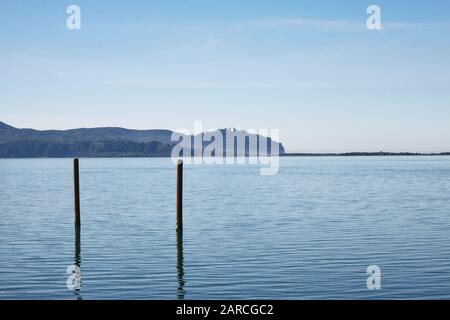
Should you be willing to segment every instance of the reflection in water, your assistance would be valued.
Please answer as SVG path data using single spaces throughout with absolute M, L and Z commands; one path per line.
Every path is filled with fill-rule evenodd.
M 77 270 L 81 270 L 81 226 L 77 224 L 75 224 L 75 242 L 74 261 L 74 265 L 78 267 L 79 269 Z M 81 287 L 81 273 L 78 274 L 79 279 L 75 279 L 78 283 L 74 291 L 77 300 L 82 300 L 82 297 L 80 293 Z
M 177 231 L 177 276 L 178 280 L 177 297 L 179 300 L 183 300 L 186 292 L 184 288 L 185 284 L 184 275 L 184 264 L 183 243 L 183 235 L 182 231 Z

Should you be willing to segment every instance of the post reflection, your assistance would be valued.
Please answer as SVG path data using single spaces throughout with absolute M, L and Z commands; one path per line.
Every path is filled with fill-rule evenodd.
M 81 288 L 81 226 L 77 224 L 75 226 L 75 240 L 74 261 L 74 265 L 78 268 L 78 272 L 75 273 L 76 278 L 75 281 L 74 293 L 76 297 L 77 300 L 82 300 L 82 297 L 80 292 Z
M 183 300 L 186 292 L 184 288 L 185 284 L 184 275 L 184 263 L 183 242 L 183 235 L 182 231 L 177 231 L 177 276 L 178 280 L 177 297 L 179 300 Z

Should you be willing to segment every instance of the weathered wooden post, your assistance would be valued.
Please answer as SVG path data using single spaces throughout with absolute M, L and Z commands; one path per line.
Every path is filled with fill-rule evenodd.
M 74 205 L 75 223 L 75 227 L 77 231 L 79 230 L 81 225 L 80 216 L 80 197 L 79 176 L 79 162 L 78 158 L 75 158 L 73 162 L 74 178 Z
M 80 209 L 80 198 L 79 175 L 79 161 L 76 157 L 73 162 L 74 184 L 74 203 L 75 237 L 74 267 L 73 271 L 75 276 L 74 283 L 74 289 L 78 300 L 82 299 L 79 293 L 81 287 L 81 275 L 80 271 L 81 263 L 81 232 Z
M 177 165 L 177 188 L 176 203 L 177 217 L 176 228 L 178 232 L 182 232 L 183 228 L 182 206 L 183 180 L 183 162 L 182 160 L 178 160 Z

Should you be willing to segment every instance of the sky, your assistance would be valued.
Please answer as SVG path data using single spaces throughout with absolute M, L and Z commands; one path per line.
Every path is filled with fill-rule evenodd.
M 311 1 L 292 0 L 222 1 L 176 0 L 164 1 L 0 0 L 0 120 L 14 126 L 39 129 L 64 129 L 84 127 L 113 126 L 140 129 L 193 129 L 194 121 L 202 121 L 204 128 L 279 129 L 281 141 L 288 152 L 408 151 L 413 152 L 450 152 L 450 0 L 385 0 Z M 66 8 L 73 3 L 81 8 L 81 30 L 68 30 Z M 381 30 L 367 30 L 367 6 L 375 4 L 381 8 Z

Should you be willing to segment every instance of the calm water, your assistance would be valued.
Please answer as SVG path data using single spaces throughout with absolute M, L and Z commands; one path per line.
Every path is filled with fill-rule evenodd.
M 72 163 L 70 159 L 44 159 L 0 160 L 0 299 L 174 299 L 271 298 L 275 299 L 352 298 L 361 299 L 450 298 L 450 157 L 354 157 L 348 158 L 282 158 L 278 176 L 260 176 L 258 166 L 185 166 L 184 239 L 177 242 L 175 227 L 175 168 L 169 159 L 80 159 L 80 168 L 82 229 L 78 247 L 73 226 Z M 66 288 L 66 268 L 75 263 L 80 263 L 82 275 L 81 291 L 72 291 Z M 366 268 L 375 264 L 382 269 L 382 290 L 368 290 Z

